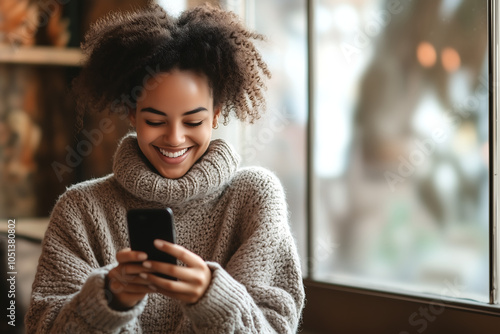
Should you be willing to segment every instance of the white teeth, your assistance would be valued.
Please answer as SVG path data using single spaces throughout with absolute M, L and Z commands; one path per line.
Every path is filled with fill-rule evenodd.
M 187 152 L 188 148 L 182 150 L 177 152 L 169 152 L 161 148 L 159 148 L 159 151 L 165 156 L 171 158 L 175 158 L 181 156 Z

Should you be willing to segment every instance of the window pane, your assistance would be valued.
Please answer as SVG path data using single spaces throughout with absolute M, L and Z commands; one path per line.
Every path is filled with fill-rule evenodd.
M 305 226 L 306 178 L 306 132 L 307 110 L 307 57 L 306 0 L 273 1 L 263 0 L 246 1 L 225 1 L 224 6 L 245 17 L 246 24 L 249 28 L 265 35 L 267 40 L 257 44 L 258 48 L 272 73 L 272 78 L 268 81 L 267 102 L 267 109 L 262 118 L 252 125 L 241 125 L 236 121 L 231 121 L 227 127 L 222 127 L 214 133 L 226 139 L 236 146 L 242 157 L 243 165 L 250 166 L 259 165 L 272 170 L 280 178 L 286 193 L 292 231 L 296 239 L 303 264 L 304 275 L 306 268 L 306 230 Z M 243 2 L 247 5 L 242 7 Z
M 483 301 L 488 301 L 488 219 L 489 215 L 487 6 L 487 0 L 438 1 L 432 0 L 406 1 L 382 0 L 316 0 L 315 5 L 315 86 L 314 213 L 314 279 L 375 288 L 394 288 Z
M 262 121 L 250 127 L 245 141 L 247 149 L 244 156 L 247 164 L 260 164 L 274 171 L 281 180 L 286 193 L 292 231 L 296 239 L 303 265 L 302 269 L 305 275 L 306 241 L 305 207 L 306 199 L 306 133 L 307 111 L 307 37 L 306 0 L 269 1 L 265 0 L 248 1 L 247 12 L 248 24 L 258 32 L 263 33 L 268 39 L 261 48 L 264 59 L 270 67 L 272 77 L 268 85 L 267 114 Z M 258 152 L 255 156 L 251 156 L 251 148 Z
M 177 0 L 173 1 L 169 0 L 157 0 L 157 3 L 165 9 L 170 15 L 177 16 L 188 7 L 187 6 L 186 0 Z

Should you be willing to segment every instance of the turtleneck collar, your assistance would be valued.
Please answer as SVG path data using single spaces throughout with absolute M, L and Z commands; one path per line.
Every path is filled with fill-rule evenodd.
M 177 205 L 190 200 L 210 195 L 218 190 L 231 179 L 239 164 L 239 157 L 231 146 L 221 139 L 213 140 L 210 144 L 206 152 L 191 168 L 185 175 L 177 179 L 169 179 L 162 176 L 155 171 L 140 151 L 135 132 L 124 137 L 119 145 L 114 157 L 113 170 L 116 179 L 127 191 L 144 200 L 157 202 L 167 205 Z

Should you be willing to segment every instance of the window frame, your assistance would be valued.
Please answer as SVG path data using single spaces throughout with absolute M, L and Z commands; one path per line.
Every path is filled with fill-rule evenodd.
M 489 234 L 489 274 L 490 296 L 490 304 L 498 304 L 498 241 L 499 237 L 497 232 L 498 222 L 498 193 L 499 189 L 498 184 L 498 157 L 497 153 L 498 149 L 498 136 L 497 131 L 498 109 L 498 92 L 499 68 L 500 54 L 498 50 L 499 44 L 499 34 L 500 6 L 493 0 L 489 0 L 488 3 L 488 29 L 489 34 L 488 38 L 490 79 L 489 84 L 489 103 L 490 107 L 489 114 L 489 139 L 491 144 L 489 147 L 489 156 L 491 160 L 490 177 L 490 211 Z
M 438 300 L 443 311 L 437 316 L 430 315 L 426 328 L 421 327 L 410 332 L 422 332 L 431 333 L 454 329 L 460 332 L 469 327 L 476 332 L 487 333 L 500 327 L 500 305 L 498 305 L 498 238 L 497 229 L 498 211 L 497 207 L 498 201 L 497 154 L 498 142 L 496 125 L 498 110 L 498 82 L 500 31 L 499 32 L 500 5 L 493 0 L 487 0 L 488 22 L 489 92 L 489 155 L 491 163 L 489 174 L 490 183 L 489 188 L 489 293 L 489 303 L 469 302 L 462 299 L 414 294 L 403 292 L 370 289 L 357 286 L 348 286 L 337 283 L 327 283 L 315 280 L 312 276 L 313 268 L 313 261 L 307 260 L 307 276 L 304 280 L 308 302 L 303 315 L 303 327 L 306 331 L 329 332 L 333 330 L 344 333 L 355 331 L 359 332 L 366 328 L 373 332 L 388 332 L 399 329 L 401 334 L 406 333 L 414 327 L 410 318 L 414 313 L 428 308 Z M 309 113 L 307 128 L 307 187 L 306 202 L 307 259 L 314 259 L 314 213 L 313 192 L 315 179 L 313 175 L 313 166 L 315 110 L 314 91 L 315 73 L 314 0 L 306 0 L 307 30 L 308 109 Z M 353 322 L 353 317 L 359 320 L 359 316 L 363 316 L 363 321 Z
M 444 299 L 384 291 L 366 289 L 357 287 L 350 287 L 304 279 L 307 299 L 307 303 L 304 310 L 301 329 L 305 333 L 396 333 L 400 334 L 417 333 L 497 333 L 500 325 L 500 307 L 487 305 L 471 304 L 451 299 Z

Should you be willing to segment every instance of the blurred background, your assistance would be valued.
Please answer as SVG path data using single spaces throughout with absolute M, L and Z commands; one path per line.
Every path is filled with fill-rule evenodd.
M 441 294 L 451 282 L 456 286 L 460 297 L 488 302 L 488 234 L 489 212 L 488 135 L 488 40 L 487 1 L 466 0 L 398 2 L 390 1 L 330 1 L 316 1 L 315 38 L 315 55 L 314 164 L 314 239 L 317 244 L 331 244 L 329 253 L 319 248 L 312 276 L 319 280 Z
M 214 136 L 228 140 L 238 149 L 245 165 L 261 165 L 275 172 L 282 181 L 287 195 L 292 229 L 299 248 L 304 276 L 315 281 L 340 285 L 456 298 L 488 303 L 489 152 L 489 106 L 488 19 L 487 0 L 428 0 L 410 1 L 374 0 L 211 0 L 240 15 L 250 28 L 266 35 L 267 41 L 257 44 L 274 75 L 269 83 L 267 113 L 253 126 L 242 125 L 234 120 L 216 131 Z M 126 10 L 145 5 L 146 0 L 68 0 L 0 0 L 0 211 L 1 227 L 6 227 L 8 217 L 17 221 L 19 284 L 23 284 L 20 304 L 26 306 L 39 252 L 39 246 L 51 209 L 59 195 L 71 184 L 110 173 L 113 153 L 120 138 L 131 129 L 126 119 L 104 113 L 85 117 L 83 131 L 77 134 L 75 106 L 68 93 L 70 82 L 78 73 L 83 59 L 78 46 L 90 24 L 112 10 Z M 187 0 L 157 0 L 172 15 L 207 1 Z

